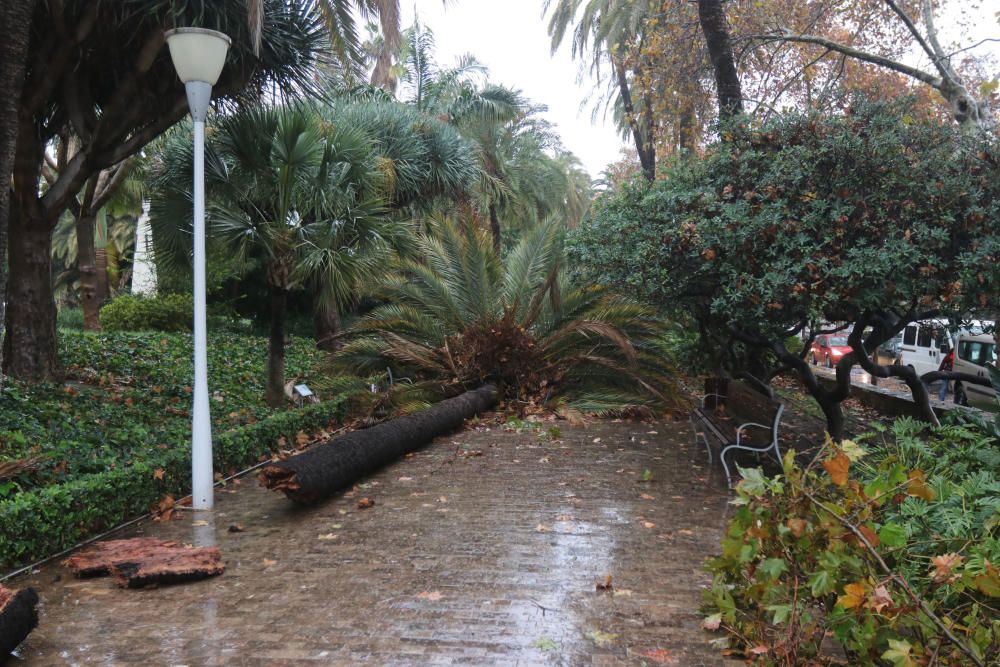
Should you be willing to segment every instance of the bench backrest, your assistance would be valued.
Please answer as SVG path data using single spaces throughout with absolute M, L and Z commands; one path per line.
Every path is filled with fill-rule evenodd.
M 778 414 L 781 404 L 744 382 L 735 380 L 729 380 L 726 392 L 725 411 L 740 423 L 751 422 L 772 425 L 772 429 L 776 427 L 775 420 Z

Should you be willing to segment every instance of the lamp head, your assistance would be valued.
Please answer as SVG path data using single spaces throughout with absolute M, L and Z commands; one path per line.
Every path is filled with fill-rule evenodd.
M 186 27 L 165 31 L 165 36 L 173 63 L 181 81 L 186 84 L 194 81 L 203 82 L 212 87 L 217 81 L 221 73 L 231 41 L 230 37 L 220 32 L 203 28 Z

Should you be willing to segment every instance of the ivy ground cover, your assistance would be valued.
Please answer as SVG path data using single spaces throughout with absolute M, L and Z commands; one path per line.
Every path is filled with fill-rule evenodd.
M 8 383 L 0 393 L 0 566 L 7 568 L 70 546 L 80 539 L 143 512 L 166 494 L 183 495 L 189 483 L 191 382 L 192 372 L 190 335 L 155 332 L 100 334 L 61 331 L 61 358 L 68 374 L 66 384 L 28 387 Z M 209 338 L 209 376 L 216 471 L 227 473 L 253 463 L 276 448 L 282 437 L 291 443 L 298 432 L 320 429 L 339 416 L 339 400 L 297 410 L 273 410 L 264 403 L 266 341 L 255 337 L 221 334 Z M 293 338 L 287 350 L 288 377 L 306 377 L 318 354 L 310 340 Z

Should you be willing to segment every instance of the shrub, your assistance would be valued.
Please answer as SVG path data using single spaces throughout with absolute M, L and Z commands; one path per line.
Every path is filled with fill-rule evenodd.
M 179 497 L 187 493 L 190 477 L 190 438 L 169 443 L 166 449 L 159 450 L 159 457 L 124 467 L 91 474 L 0 500 L 0 567 L 9 568 L 41 558 L 72 546 L 88 536 L 113 527 L 145 511 L 168 493 Z M 280 441 L 293 442 L 297 433 L 303 431 L 310 433 L 325 427 L 343 415 L 343 401 L 336 399 L 301 409 L 277 414 L 255 423 L 217 434 L 214 439 L 214 466 L 217 471 L 233 472 L 246 467 L 278 449 Z
M 823 639 L 830 634 L 840 642 L 851 664 L 907 666 L 937 662 L 950 665 L 995 664 L 1000 656 L 1000 622 L 993 611 L 1000 596 L 1000 541 L 996 540 L 1000 517 L 1000 453 L 976 432 L 959 427 L 945 427 L 921 434 L 924 424 L 902 419 L 882 447 L 867 453 L 851 441 L 838 448 L 828 443 L 818 459 L 804 469 L 795 465 L 792 452 L 784 458 L 783 475 L 767 480 L 759 470 L 745 471 L 735 502 L 739 507 L 728 528 L 721 555 L 708 562 L 715 579 L 708 597 L 712 612 L 705 627 L 723 627 L 747 656 L 760 664 L 804 664 L 819 659 Z
M 189 295 L 170 294 L 149 298 L 127 295 L 119 296 L 100 310 L 101 327 L 109 331 L 133 331 L 150 330 L 174 332 L 191 331 L 193 324 L 193 298 Z
M 84 318 L 82 310 L 78 308 L 60 308 L 57 312 L 57 328 L 71 330 L 83 330 L 84 326 Z

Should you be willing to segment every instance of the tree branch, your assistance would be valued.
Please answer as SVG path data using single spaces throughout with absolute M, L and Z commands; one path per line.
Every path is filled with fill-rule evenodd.
M 930 58 L 935 67 L 939 72 L 943 80 L 953 80 L 952 72 L 942 62 L 943 53 L 938 45 L 934 28 L 932 22 L 928 21 L 930 15 L 928 11 L 929 1 L 925 0 L 924 7 L 924 19 L 928 29 L 928 37 L 931 43 L 924 39 L 912 19 L 898 6 L 894 0 L 885 0 L 886 5 L 899 17 L 918 44 Z
M 884 67 L 912 77 L 940 90 L 943 80 L 920 69 L 896 61 L 890 58 L 862 51 L 829 39 L 813 35 L 804 35 L 796 34 L 787 29 L 782 29 L 781 34 L 759 35 L 753 35 L 748 38 L 764 41 L 788 41 L 793 42 L 815 44 L 859 60 Z
M 985 663 L 975 655 L 968 646 L 963 643 L 935 613 L 921 596 L 917 594 L 903 576 L 892 570 L 862 532 L 848 520 L 822 503 L 807 491 L 803 490 L 803 495 L 810 500 L 813 504 L 833 517 L 853 534 L 875 560 L 882 572 L 896 582 L 932 621 L 939 630 L 944 633 L 952 644 L 972 659 L 974 663 L 980 667 L 985 667 Z

